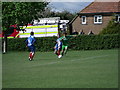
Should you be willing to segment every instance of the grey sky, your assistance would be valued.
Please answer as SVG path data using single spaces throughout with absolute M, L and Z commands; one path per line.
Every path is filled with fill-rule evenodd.
M 52 7 L 52 9 L 53 11 L 63 11 L 63 10 L 66 10 L 72 12 L 72 13 L 75 13 L 75 12 L 77 13 L 78 12 L 87 6 L 87 5 L 89 5 L 91 2 L 95 0 L 84 0 L 84 1 L 83 0 L 69 0 L 69 1 L 68 0 L 64 0 L 64 1 L 62 0 L 59 1 L 58 0 L 55 0 L 55 1 L 53 0 L 53 1 L 50 1 L 50 5 L 49 6 Z M 56 1 L 57 1 L 57 2 Z M 67 2 L 66 2 L 67 1 Z

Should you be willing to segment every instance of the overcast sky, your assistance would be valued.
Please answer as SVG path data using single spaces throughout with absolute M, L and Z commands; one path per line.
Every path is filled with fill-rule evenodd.
M 66 10 L 72 12 L 73 13 L 77 13 L 81 10 L 87 6 L 93 1 L 95 0 L 50 0 L 50 2 L 49 6 L 52 7 L 53 12 L 54 11 L 60 11 L 58 12 Z

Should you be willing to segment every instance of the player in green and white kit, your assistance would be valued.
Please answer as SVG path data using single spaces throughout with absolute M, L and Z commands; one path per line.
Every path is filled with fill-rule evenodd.
M 72 37 L 71 35 L 67 35 L 67 34 L 68 33 L 64 32 L 62 37 L 60 37 L 60 40 L 62 40 L 62 47 L 61 54 L 62 56 L 67 53 L 68 45 L 68 39 Z

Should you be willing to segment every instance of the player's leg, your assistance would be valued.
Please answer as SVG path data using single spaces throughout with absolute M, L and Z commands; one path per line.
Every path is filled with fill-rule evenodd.
M 64 53 L 65 55 L 67 52 L 68 46 L 65 46 Z
M 32 56 L 32 52 L 30 52 L 29 55 L 29 60 L 31 60 Z
M 55 50 L 54 53 L 59 57 L 57 58 L 61 58 L 63 56 L 61 55 L 60 54 L 60 50 Z
M 55 49 L 54 52 L 57 56 L 58 54 L 58 48 L 57 47 L 53 48 Z
M 62 43 L 58 48 L 57 55 L 58 53 L 58 58 L 61 58 L 63 56 L 61 55 Z
M 29 55 L 29 59 L 30 61 L 32 57 L 32 53 L 31 46 L 28 46 L 29 51 L 30 51 Z
M 64 54 L 65 47 L 66 46 L 62 45 L 61 55 L 63 56 Z
M 58 57 L 60 54 L 60 50 L 58 50 L 57 53 Z
M 61 50 L 59 48 L 58 53 L 58 58 L 61 58 L 62 56 L 60 53 Z
M 57 56 L 58 54 L 58 44 L 56 44 L 54 48 L 55 49 L 54 52 Z
M 35 52 L 35 46 L 32 46 L 32 50 L 31 48 L 32 53 L 31 60 L 34 58 Z
M 54 51 L 54 54 L 58 55 L 56 48 Z
M 35 54 L 35 52 L 32 52 L 31 60 L 32 60 Z

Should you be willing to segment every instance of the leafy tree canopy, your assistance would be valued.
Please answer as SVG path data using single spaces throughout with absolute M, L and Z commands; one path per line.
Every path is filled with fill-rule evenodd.
M 19 27 L 19 25 L 23 25 L 27 24 L 26 25 L 32 21 L 33 20 L 38 18 L 39 17 L 41 16 L 37 13 L 43 12 L 45 9 L 45 7 L 50 3 L 46 2 L 2 2 L 2 26 L 3 30 L 9 29 L 7 28 L 11 25 L 17 24 Z
M 46 18 L 53 17 L 60 17 L 61 20 L 70 20 L 70 21 L 75 17 L 76 13 L 72 13 L 66 10 L 61 11 L 63 12 L 58 12 L 52 11 L 52 8 L 51 7 L 47 7 L 45 11 L 44 13 L 43 11 L 43 17 L 48 17 Z

